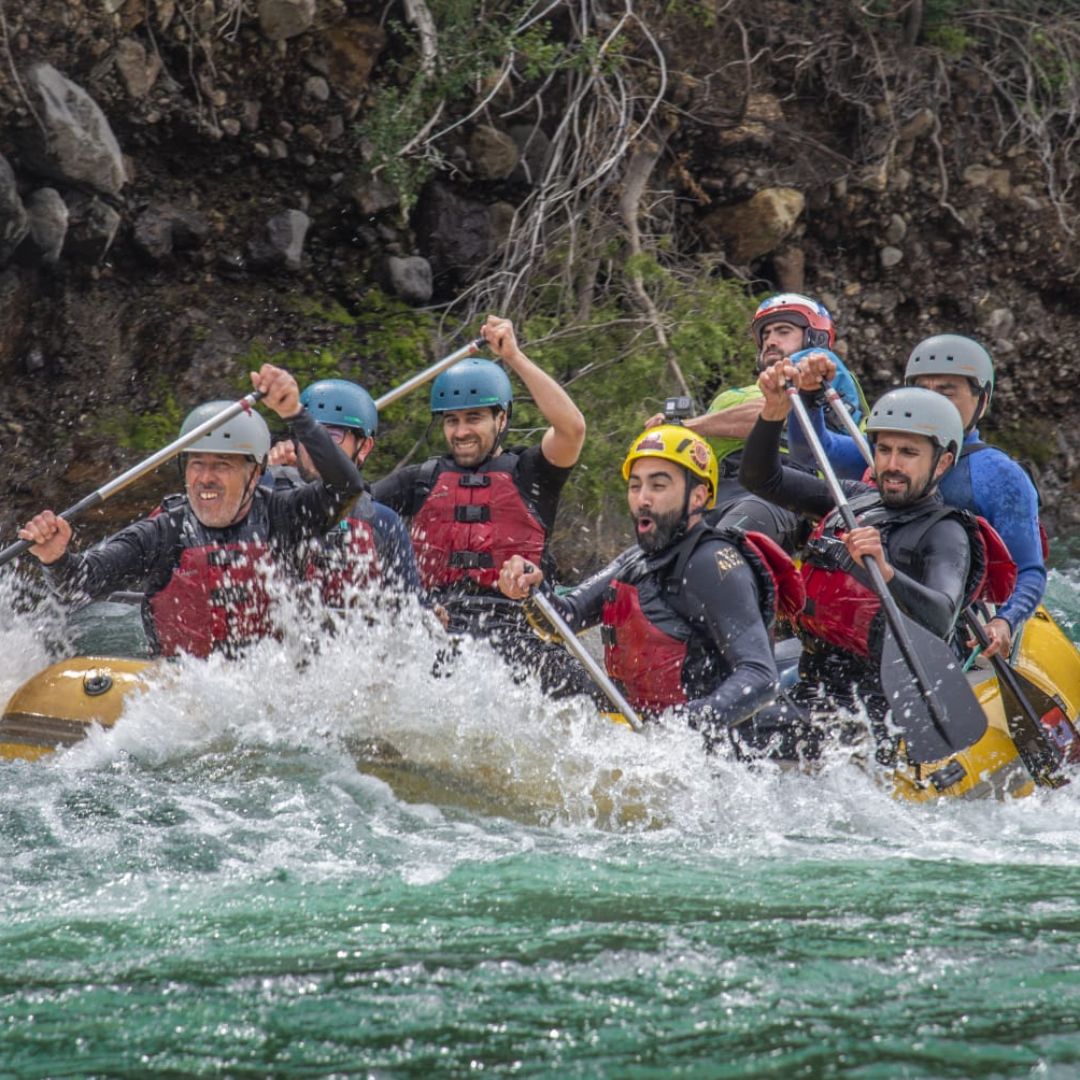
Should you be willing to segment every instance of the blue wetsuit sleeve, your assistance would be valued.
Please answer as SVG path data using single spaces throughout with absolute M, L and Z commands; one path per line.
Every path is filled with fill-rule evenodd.
M 815 432 L 829 461 L 837 475 L 840 479 L 861 480 L 866 464 L 854 439 L 849 435 L 831 431 L 825 423 L 824 409 L 819 406 L 808 406 L 807 410 Z M 797 461 L 815 468 L 817 464 L 798 419 L 793 414 L 787 421 L 788 430 L 787 435 L 789 453 Z
M 1031 616 L 1044 597 L 1047 576 L 1043 558 L 1038 522 L 1038 498 L 1034 485 L 1021 466 L 1003 453 L 985 451 L 970 455 L 971 485 L 976 503 L 976 512 L 987 519 L 1003 539 L 1017 567 L 1017 584 L 1011 597 L 996 613 L 997 617 L 1005 619 L 1014 631 L 1025 620 Z
M 390 508 L 375 501 L 372 528 L 380 564 L 394 583 L 398 584 L 407 592 L 420 596 L 421 587 L 410 536 L 400 516 Z

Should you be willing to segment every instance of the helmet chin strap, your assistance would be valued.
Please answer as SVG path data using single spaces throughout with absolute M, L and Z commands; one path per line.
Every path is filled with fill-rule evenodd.
M 252 459 L 254 467 L 245 487 L 235 515 L 227 527 L 232 527 L 245 517 L 253 500 L 254 493 L 264 467 L 256 460 Z

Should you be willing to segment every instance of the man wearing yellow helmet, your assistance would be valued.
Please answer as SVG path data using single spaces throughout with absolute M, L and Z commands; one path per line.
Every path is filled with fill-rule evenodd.
M 575 632 L 602 623 L 606 668 L 635 709 L 649 717 L 673 708 L 710 741 L 730 726 L 741 723 L 774 698 L 778 684 L 769 631 L 778 605 L 792 602 L 784 574 L 791 562 L 765 537 L 756 542 L 736 530 L 713 529 L 704 522 L 704 514 L 715 502 L 718 470 L 716 458 L 707 442 L 678 424 L 648 428 L 634 440 L 622 467 L 637 543 L 598 574 L 564 597 L 549 598 Z M 540 569 L 520 555 L 503 563 L 498 586 L 510 598 L 525 599 L 534 588 L 547 589 Z

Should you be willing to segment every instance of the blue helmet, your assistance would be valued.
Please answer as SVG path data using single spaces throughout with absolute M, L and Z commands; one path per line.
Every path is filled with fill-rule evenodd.
M 440 413 L 478 407 L 497 407 L 509 412 L 513 397 L 509 378 L 500 366 L 491 361 L 478 358 L 470 358 L 459 362 L 440 374 L 433 384 L 431 394 L 431 413 Z
M 366 436 L 374 436 L 378 426 L 378 413 L 374 402 L 368 392 L 353 382 L 341 379 L 327 379 L 315 382 L 306 387 L 300 396 L 300 401 L 317 421 L 325 425 L 356 429 Z

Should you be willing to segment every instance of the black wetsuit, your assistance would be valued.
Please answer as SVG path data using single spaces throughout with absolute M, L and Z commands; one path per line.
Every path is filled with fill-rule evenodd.
M 602 571 L 563 597 L 551 597 L 572 630 L 579 631 L 601 623 L 603 609 L 615 581 L 634 585 L 643 611 L 650 623 L 687 644 L 680 676 L 686 701 L 674 707 L 694 727 L 714 735 L 749 718 L 758 708 L 774 699 L 777 689 L 777 676 L 768 629 L 761 611 L 761 595 L 754 571 L 733 544 L 717 535 L 702 535 L 708 527 L 700 523 L 683 539 L 658 553 L 647 555 L 636 547 L 627 550 Z M 685 562 L 679 558 L 688 543 L 693 548 Z
M 208 528 L 197 521 L 185 495 L 167 498 L 160 513 L 133 523 L 82 554 L 67 553 L 44 568 L 50 587 L 66 601 L 93 600 L 132 583 L 141 583 L 144 594 L 143 621 L 153 650 L 157 639 L 148 600 L 168 585 L 185 549 L 212 545 L 225 546 L 242 543 L 265 542 L 274 560 L 294 570 L 299 566 L 302 541 L 321 536 L 363 488 L 363 479 L 353 463 L 339 450 L 325 429 L 304 410 L 290 422 L 292 432 L 308 451 L 323 481 L 289 490 L 271 490 L 256 484 L 251 507 L 243 520 L 225 528 Z
M 949 639 L 966 596 L 972 572 L 971 523 L 965 524 L 964 511 L 947 512 L 936 491 L 904 507 L 887 507 L 878 500 L 869 500 L 862 522 L 879 528 L 887 560 L 895 571 L 887 587 L 901 611 L 944 639 Z M 808 740 L 796 749 L 787 737 L 784 756 L 814 751 L 815 735 L 800 726 L 811 712 L 831 713 L 838 705 L 850 708 L 861 700 L 873 720 L 881 720 L 888 708 L 881 691 L 879 665 L 884 613 L 879 612 L 869 638 L 869 658 L 804 634 L 798 681 L 788 695 L 802 710 L 796 710 L 795 731 L 791 711 L 779 706 L 764 711 L 753 723 L 759 735 L 775 732 Z M 826 481 L 802 470 L 782 465 L 778 446 L 783 422 L 758 419 L 748 438 L 739 477 L 748 490 L 799 514 L 820 520 L 836 508 Z M 861 497 L 876 491 L 873 486 L 856 481 L 841 481 L 846 497 L 864 503 Z M 861 585 L 871 585 L 865 572 L 853 563 L 844 567 Z M 761 745 L 761 738 L 750 738 L 752 745 Z

